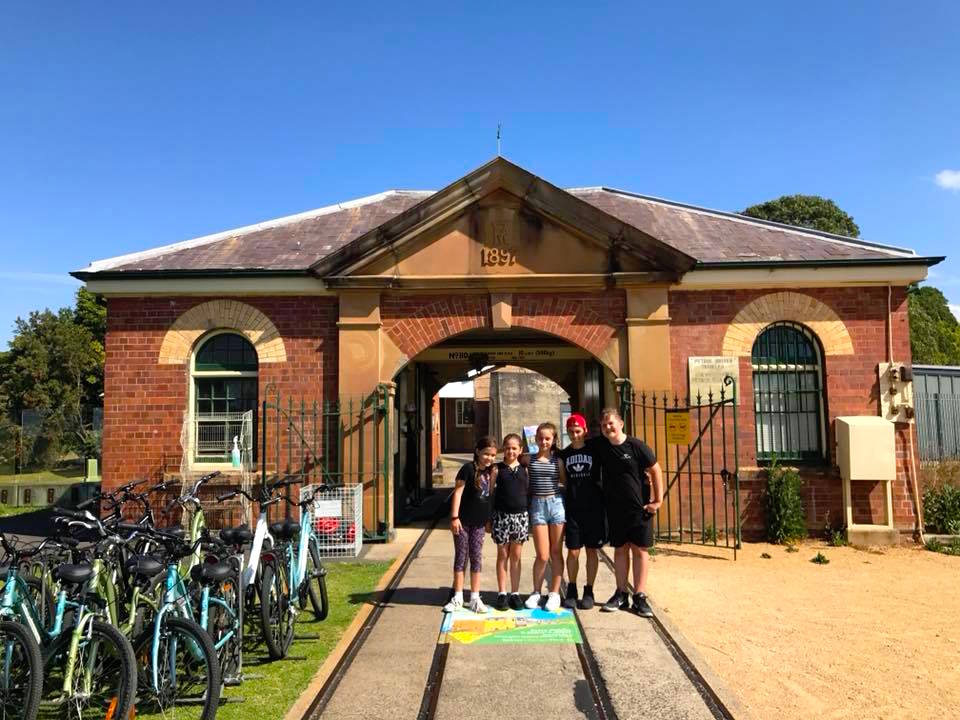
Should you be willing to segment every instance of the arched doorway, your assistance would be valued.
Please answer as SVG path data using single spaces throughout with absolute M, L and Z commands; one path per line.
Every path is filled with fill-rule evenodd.
M 448 412 L 458 412 L 458 403 L 446 403 L 442 410 L 437 408 L 438 392 L 450 383 L 477 380 L 508 368 L 523 368 L 551 381 L 565 392 L 570 409 L 584 413 L 589 421 L 599 425 L 599 414 L 604 405 L 615 401 L 614 372 L 585 349 L 549 333 L 528 328 L 515 327 L 508 330 L 496 331 L 485 329 L 472 330 L 450 337 L 423 350 L 410 359 L 393 377 L 396 387 L 397 428 L 394 473 L 394 516 L 399 526 L 413 517 L 409 509 L 432 492 L 434 485 L 434 469 L 439 449 L 436 441 L 438 416 L 444 421 Z M 518 416 L 514 414 L 500 414 L 490 418 L 488 410 L 488 419 L 478 425 L 475 417 L 471 419 L 469 434 L 475 434 L 477 426 L 498 437 L 506 432 L 520 432 Z M 547 420 L 560 423 L 562 415 L 544 407 L 526 413 L 532 423 Z M 465 447 L 472 447 L 474 438 L 470 437 Z M 491 388 L 499 384 L 495 378 L 490 380 Z

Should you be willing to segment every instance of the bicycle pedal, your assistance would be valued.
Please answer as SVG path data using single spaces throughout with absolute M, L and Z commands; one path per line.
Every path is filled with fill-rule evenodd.
M 244 678 L 239 676 L 233 677 L 223 677 L 223 685 L 229 687 L 238 686 L 243 683 Z

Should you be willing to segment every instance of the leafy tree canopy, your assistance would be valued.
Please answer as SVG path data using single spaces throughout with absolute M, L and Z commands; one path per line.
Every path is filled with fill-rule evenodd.
M 859 229 L 852 217 L 837 206 L 832 200 L 820 196 L 796 194 L 784 196 L 746 208 L 741 214 L 756 218 L 852 237 L 859 237 Z
M 949 365 L 960 365 L 960 324 L 949 309 L 947 299 L 939 289 L 929 286 L 912 286 L 908 293 L 908 308 L 913 362 L 920 364 Z

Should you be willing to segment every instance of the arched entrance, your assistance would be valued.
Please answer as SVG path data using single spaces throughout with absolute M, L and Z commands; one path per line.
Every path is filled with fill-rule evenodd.
M 599 423 L 600 409 L 615 400 L 614 372 L 585 349 L 555 335 L 525 327 L 515 327 L 502 331 L 476 329 L 455 335 L 418 352 L 394 376 L 398 431 L 394 470 L 394 516 L 398 525 L 411 517 L 407 509 L 432 491 L 434 484 L 433 470 L 437 459 L 438 446 L 434 441 L 437 418 L 435 407 L 437 393 L 449 383 L 477 380 L 508 367 L 530 370 L 556 383 L 568 397 L 570 408 L 587 416 L 588 422 Z M 477 421 L 471 417 L 468 446 L 472 446 L 474 427 L 484 427 L 480 432 L 501 436 L 504 432 L 522 432 L 516 412 Z M 528 409 L 529 422 L 560 421 L 559 412 L 543 407 Z M 457 406 L 446 402 L 446 412 L 440 413 L 443 418 Z

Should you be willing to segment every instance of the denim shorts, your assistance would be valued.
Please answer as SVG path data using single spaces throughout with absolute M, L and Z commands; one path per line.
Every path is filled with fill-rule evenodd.
M 563 499 L 560 495 L 555 495 L 544 497 L 531 497 L 529 509 L 529 520 L 531 526 L 550 524 L 561 524 L 565 523 L 565 511 Z

